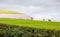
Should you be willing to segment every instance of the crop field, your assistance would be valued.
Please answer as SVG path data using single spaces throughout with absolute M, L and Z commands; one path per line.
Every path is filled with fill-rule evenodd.
M 29 20 L 15 19 L 5 19 L 7 18 L 3 19 L 5 18 L 0 18 L 0 37 L 60 37 L 60 22 L 56 22 L 42 21 L 33 20 Z
M 0 23 L 2 23 L 6 24 L 19 26 L 26 27 L 36 28 L 40 29 L 44 29 L 55 30 L 60 30 L 60 22 L 53 22 L 43 21 L 31 20 L 24 20 L 20 19 L 22 20 L 18 19 L 8 19 L 0 18 Z

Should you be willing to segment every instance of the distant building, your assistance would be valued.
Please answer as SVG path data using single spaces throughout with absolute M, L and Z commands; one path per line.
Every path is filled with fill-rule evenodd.
M 4 10 L 0 10 L 0 18 L 8 18 L 19 19 L 26 19 L 33 20 L 33 18 L 22 13 L 20 13 L 13 11 Z

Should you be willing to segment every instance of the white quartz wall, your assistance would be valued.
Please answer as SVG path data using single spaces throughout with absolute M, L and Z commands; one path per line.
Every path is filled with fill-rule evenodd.
M 31 19 L 31 17 L 29 16 L 27 16 L 23 14 L 0 14 L 0 18 L 11 18 L 22 19 Z

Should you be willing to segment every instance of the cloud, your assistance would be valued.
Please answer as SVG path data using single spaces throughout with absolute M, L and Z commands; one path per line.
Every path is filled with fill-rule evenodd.
M 40 17 L 48 18 L 53 16 L 56 20 L 59 19 L 60 20 L 58 17 L 60 17 L 60 0 L 0 0 L 0 9 L 4 9 L 11 10 L 19 11 L 20 13 L 20 11 L 28 15 L 32 16 L 36 19 L 41 19 L 39 18 L 43 19 Z

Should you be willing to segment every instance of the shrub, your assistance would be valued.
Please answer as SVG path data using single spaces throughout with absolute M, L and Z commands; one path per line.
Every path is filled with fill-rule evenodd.
M 37 29 L 25 27 L 15 26 L 7 25 L 3 26 L 5 25 L 1 25 L 0 28 L 0 37 L 60 37 L 60 31 L 51 30 L 41 29 Z

